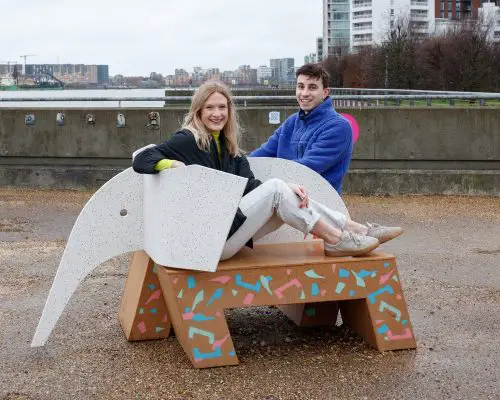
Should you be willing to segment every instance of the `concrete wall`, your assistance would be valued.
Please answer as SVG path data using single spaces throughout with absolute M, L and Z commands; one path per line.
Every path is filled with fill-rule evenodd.
M 56 126 L 56 114 L 60 109 L 0 109 L 0 166 L 3 170 L 0 179 L 1 184 L 22 184 L 27 180 L 14 178 L 15 170 L 23 177 L 32 166 L 42 165 L 46 168 L 66 168 L 70 171 L 80 166 L 122 168 L 130 164 L 131 152 L 145 144 L 162 142 L 179 127 L 187 109 L 178 107 L 171 109 L 165 108 L 153 110 L 160 113 L 160 129 L 156 130 L 147 126 L 149 109 L 66 109 L 66 126 Z M 485 170 L 494 171 L 492 179 L 497 179 L 494 174 L 500 172 L 500 110 L 495 109 L 429 108 L 373 108 L 369 109 L 338 109 L 354 116 L 360 125 L 360 137 L 355 146 L 352 170 L 380 170 L 384 169 L 411 170 L 417 169 L 432 170 Z M 239 111 L 242 124 L 246 132 L 243 137 L 243 148 L 250 151 L 266 140 L 278 126 L 269 123 L 269 111 L 281 112 L 281 122 L 296 110 L 296 106 L 262 107 L 241 107 Z M 356 189 L 353 178 L 347 180 L 353 184 L 345 185 L 350 192 L 362 192 L 367 180 L 359 178 L 360 189 Z M 127 124 L 125 128 L 116 128 L 116 117 L 119 112 L 125 115 Z M 33 113 L 37 121 L 34 126 L 24 126 L 24 115 Z M 96 115 L 96 125 L 87 125 L 85 119 L 87 112 Z M 495 187 L 495 181 L 490 181 L 485 185 Z

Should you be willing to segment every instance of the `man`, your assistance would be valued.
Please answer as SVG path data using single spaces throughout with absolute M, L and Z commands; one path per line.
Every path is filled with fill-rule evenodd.
M 297 70 L 296 96 L 300 110 L 288 118 L 261 147 L 252 152 L 249 156 L 256 157 L 277 157 L 295 161 L 312 169 L 320 174 L 341 194 L 343 178 L 347 172 L 352 154 L 352 130 L 348 121 L 334 110 L 330 96 L 329 81 L 329 75 L 321 64 L 306 64 Z

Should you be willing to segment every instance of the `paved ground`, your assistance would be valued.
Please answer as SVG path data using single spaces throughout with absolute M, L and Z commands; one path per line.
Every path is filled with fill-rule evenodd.
M 201 370 L 192 369 L 175 337 L 155 342 L 127 343 L 116 317 L 129 259 L 127 255 L 113 259 L 99 267 L 78 289 L 44 348 L 31 349 L 29 345 L 72 225 L 90 193 L 53 191 L 0 191 L 0 399 L 334 399 L 500 399 L 500 315 L 500 198 L 435 197 L 345 198 L 354 219 L 404 225 L 408 233 L 383 247 L 397 255 L 410 313 L 418 342 L 418 350 L 380 354 L 368 347 L 351 331 L 341 326 L 319 329 L 298 329 L 273 307 L 228 311 L 228 320 L 241 363 L 236 367 Z

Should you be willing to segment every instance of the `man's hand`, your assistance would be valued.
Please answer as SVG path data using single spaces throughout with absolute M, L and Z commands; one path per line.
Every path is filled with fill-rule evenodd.
M 309 197 L 304 187 L 300 185 L 292 183 L 288 183 L 289 186 L 300 199 L 301 201 L 299 205 L 300 208 L 307 208 L 309 204 Z
M 183 162 L 175 160 L 172 164 L 171 166 L 172 170 L 173 168 L 177 168 L 185 166 L 185 164 Z

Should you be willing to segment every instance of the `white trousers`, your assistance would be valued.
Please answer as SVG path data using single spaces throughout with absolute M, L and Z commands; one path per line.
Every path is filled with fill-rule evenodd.
M 228 239 L 222 253 L 221 260 L 228 259 L 237 253 L 250 239 L 257 240 L 281 227 L 283 224 L 287 224 L 307 235 L 311 231 L 321 217 L 328 223 L 341 230 L 346 226 L 347 218 L 343 213 L 333 210 L 309 198 L 309 208 L 299 208 L 301 200 L 286 183 L 279 179 L 270 179 L 252 191 L 242 198 L 239 207 L 247 218 L 240 228 Z

